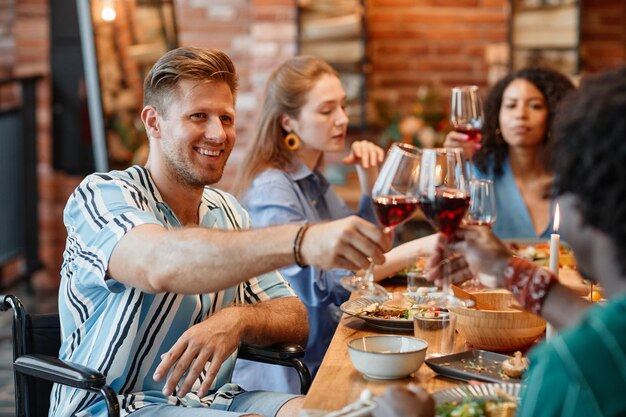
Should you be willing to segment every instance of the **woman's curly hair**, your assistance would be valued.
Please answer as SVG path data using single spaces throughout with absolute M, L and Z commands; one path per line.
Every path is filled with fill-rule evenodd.
M 547 152 L 542 152 L 544 166 L 550 172 L 549 159 L 549 150 L 546 146 L 551 136 L 552 124 L 560 103 L 564 96 L 575 88 L 571 81 L 561 73 L 547 68 L 526 68 L 511 73 L 496 83 L 490 91 L 485 102 L 485 122 L 482 129 L 481 148 L 474 154 L 473 161 L 482 172 L 489 172 L 492 168 L 494 175 L 499 176 L 503 173 L 502 165 L 508 154 L 508 144 L 499 137 L 499 116 L 504 91 L 514 80 L 523 79 L 533 84 L 543 95 L 546 101 L 548 110 L 547 131 L 544 137 L 544 147 Z
M 617 70 L 586 78 L 578 92 L 565 101 L 565 105 L 556 122 L 555 129 L 553 166 L 555 170 L 555 190 L 557 194 L 571 193 L 577 197 L 578 205 L 584 222 L 607 235 L 615 245 L 622 274 L 626 272 L 626 66 Z

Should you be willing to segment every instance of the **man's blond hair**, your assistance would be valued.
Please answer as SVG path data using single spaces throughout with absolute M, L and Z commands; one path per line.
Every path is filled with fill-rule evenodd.
M 235 67 L 231 59 L 224 52 L 214 49 L 206 49 L 194 47 L 183 47 L 169 51 L 154 64 L 144 81 L 144 106 L 150 105 L 165 117 L 166 101 L 173 95 L 177 94 L 177 85 L 182 80 L 192 80 L 200 82 L 225 82 L 229 87 L 235 99 L 238 87 L 238 78 Z

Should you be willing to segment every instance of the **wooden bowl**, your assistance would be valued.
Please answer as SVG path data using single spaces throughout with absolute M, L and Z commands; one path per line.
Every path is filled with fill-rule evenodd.
M 479 300 L 497 307 L 499 310 L 478 310 L 459 306 L 450 308 L 450 312 L 456 316 L 456 328 L 469 344 L 476 348 L 493 351 L 513 351 L 525 348 L 531 344 L 545 331 L 546 323 L 543 319 L 531 313 L 519 310 L 510 306 L 517 304 L 510 292 L 498 290 L 494 292 L 478 292 L 472 293 Z

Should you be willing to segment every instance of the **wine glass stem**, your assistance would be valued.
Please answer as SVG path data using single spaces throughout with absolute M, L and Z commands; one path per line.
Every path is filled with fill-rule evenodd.
M 365 276 L 365 280 L 366 280 L 365 284 L 366 288 L 370 289 L 371 290 L 373 289 L 374 279 L 374 263 L 370 258 L 370 263 L 366 271 Z
M 368 287 L 366 288 L 373 289 L 373 285 L 375 281 L 374 276 L 374 268 L 375 266 L 373 261 L 370 257 L 369 259 L 370 263 L 367 270 L 365 275 L 366 279 L 366 284 L 364 284 Z M 386 226 L 385 225 L 382 230 L 384 234 L 389 234 L 393 231 L 392 227 Z
M 442 291 L 445 297 L 449 295 L 450 285 L 450 266 L 449 257 L 450 253 L 447 247 L 444 247 L 443 250 L 444 261 L 442 267 L 443 267 L 442 274 Z

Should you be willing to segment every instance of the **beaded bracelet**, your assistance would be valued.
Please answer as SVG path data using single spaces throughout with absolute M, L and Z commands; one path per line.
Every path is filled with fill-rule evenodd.
M 551 286 L 559 281 L 550 271 L 522 258 L 512 257 L 507 264 L 504 273 L 504 277 L 505 287 L 511 291 L 517 301 L 527 310 L 536 314 L 540 313 L 544 300 L 548 293 Z
M 304 268 L 309 266 L 303 262 L 301 255 L 301 251 L 302 241 L 305 233 L 310 226 L 311 225 L 305 222 L 298 230 L 293 243 L 293 255 L 296 263 L 300 268 Z

